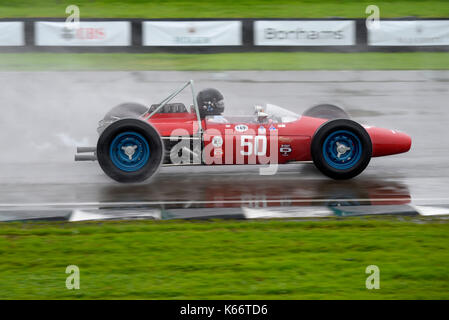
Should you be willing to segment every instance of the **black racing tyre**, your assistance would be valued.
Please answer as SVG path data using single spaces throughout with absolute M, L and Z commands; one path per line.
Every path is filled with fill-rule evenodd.
M 98 161 L 103 171 L 111 178 L 119 182 L 125 183 L 140 182 L 146 180 L 156 173 L 161 164 L 163 158 L 164 150 L 163 144 L 159 134 L 154 127 L 148 123 L 138 119 L 120 119 L 107 127 L 100 136 L 97 143 L 97 155 Z
M 354 121 L 346 119 L 329 120 L 320 127 L 319 127 L 312 139 L 311 148 L 311 153 L 314 164 L 322 173 L 331 178 L 336 179 L 349 179 L 358 175 L 366 168 L 370 161 L 372 153 L 372 143 L 369 134 L 361 125 Z
M 350 115 L 343 109 L 337 106 L 330 104 L 322 104 L 311 107 L 305 111 L 304 111 L 302 115 L 310 117 L 326 119 L 330 120 L 337 119 L 350 119 Z
M 106 120 L 115 120 L 118 118 L 122 119 L 125 118 L 137 118 L 142 115 L 148 111 L 148 107 L 145 106 L 141 104 L 135 103 L 123 103 L 121 104 L 116 106 L 106 113 L 105 117 L 103 118 Z
M 98 133 L 101 134 L 107 126 L 111 123 L 120 119 L 131 118 L 135 118 L 137 119 L 148 111 L 148 107 L 141 104 L 135 103 L 124 103 L 114 107 L 106 113 L 103 119 L 99 123 L 97 130 Z

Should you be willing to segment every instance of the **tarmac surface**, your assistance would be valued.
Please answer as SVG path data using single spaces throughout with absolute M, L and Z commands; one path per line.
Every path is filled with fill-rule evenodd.
M 1 117 L 0 125 L 0 221 L 34 219 L 59 219 L 78 220 L 112 218 L 151 218 L 158 219 L 212 217 L 262 218 L 267 217 L 304 217 L 367 214 L 449 214 L 449 135 L 446 130 L 449 123 L 449 89 L 449 71 L 361 71 L 243 72 L 0 72 Z M 259 176 L 259 166 L 163 167 L 155 178 L 143 184 L 121 185 L 108 179 L 95 162 L 74 163 L 75 145 L 85 146 L 96 145 L 96 124 L 110 108 L 123 102 L 156 103 L 188 79 L 195 80 L 196 90 L 214 86 L 225 95 L 225 115 L 252 114 L 254 105 L 272 103 L 299 113 L 316 104 L 331 103 L 344 107 L 357 122 L 404 131 L 412 137 L 412 150 L 405 154 L 373 159 L 363 174 L 349 181 L 333 181 L 323 176 L 310 164 L 292 164 L 280 166 L 276 175 Z M 176 100 L 189 106 L 191 99 L 188 91 Z

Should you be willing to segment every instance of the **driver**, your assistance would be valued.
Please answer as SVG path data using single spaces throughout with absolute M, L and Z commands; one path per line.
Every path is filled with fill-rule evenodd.
M 208 88 L 200 91 L 197 96 L 197 102 L 199 110 L 200 116 L 202 119 L 206 116 L 215 116 L 208 119 L 215 122 L 227 123 L 228 121 L 221 115 L 224 111 L 224 98 L 222 94 L 216 89 L 212 88 Z

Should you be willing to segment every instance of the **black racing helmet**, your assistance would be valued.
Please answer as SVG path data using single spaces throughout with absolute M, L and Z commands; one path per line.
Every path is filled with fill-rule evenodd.
M 212 88 L 208 88 L 200 91 L 197 96 L 197 102 L 201 118 L 207 115 L 219 115 L 224 112 L 224 98 L 222 94 L 216 89 Z

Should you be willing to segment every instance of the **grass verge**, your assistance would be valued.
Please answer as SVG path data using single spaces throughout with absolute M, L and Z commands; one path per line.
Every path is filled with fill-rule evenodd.
M 6 53 L 0 54 L 0 70 L 7 71 L 29 71 L 58 70 L 62 71 L 77 70 L 199 70 L 326 70 L 449 70 L 449 54 L 445 52 L 382 53 L 321 53 L 299 52 L 282 53 L 278 52 L 269 52 L 267 53 L 232 53 L 210 54 L 167 54 L 163 53 L 155 54 L 104 53 L 28 53 L 14 54 Z
M 237 1 L 225 0 L 198 0 L 194 1 L 182 0 L 170 0 L 166 1 L 158 0 L 149 1 L 135 0 L 77 0 L 76 4 L 80 7 L 81 18 L 153 18 L 241 18 L 246 17 L 253 18 L 269 17 L 273 18 L 294 17 L 319 18 L 326 17 L 346 17 L 355 18 L 368 16 L 365 12 L 366 6 L 374 4 L 379 6 L 381 17 L 402 17 L 406 16 L 429 17 L 443 17 L 449 15 L 449 2 L 445 0 L 379 0 L 375 2 L 368 0 L 322 0 L 318 1 L 310 0 L 241 0 Z M 70 5 L 75 3 L 71 0 L 0 0 L 0 17 L 66 17 L 65 8 Z
M 72 223 L 0 223 L 0 299 L 216 299 L 449 299 L 448 249 L 449 241 L 449 223 L 444 220 L 401 221 L 383 218 L 347 218 L 316 221 L 228 221 L 194 222 L 171 221 L 155 222 L 147 221 Z M 76 265 L 80 268 L 81 290 L 67 290 L 65 286 L 67 265 Z M 369 265 L 377 265 L 380 269 L 380 290 L 367 290 L 365 268 Z

